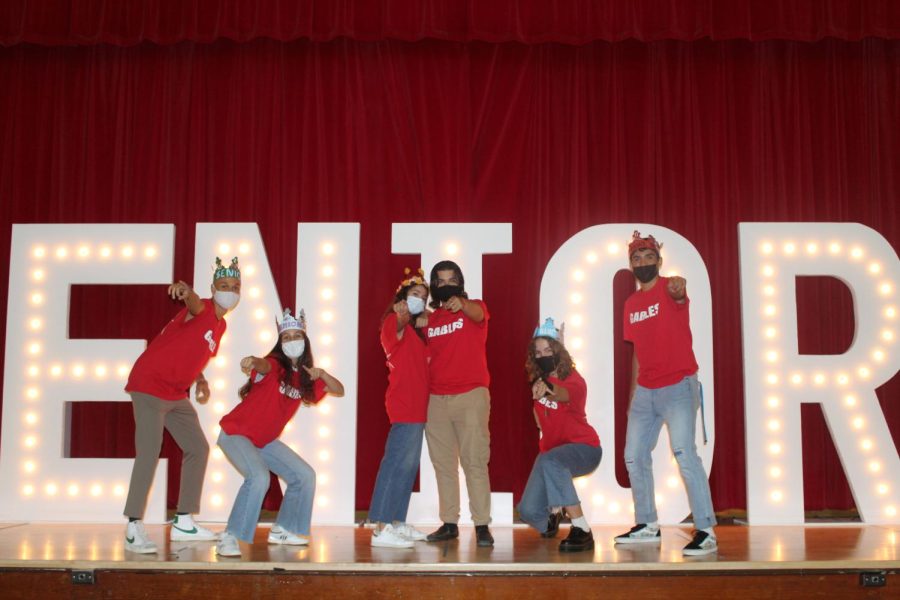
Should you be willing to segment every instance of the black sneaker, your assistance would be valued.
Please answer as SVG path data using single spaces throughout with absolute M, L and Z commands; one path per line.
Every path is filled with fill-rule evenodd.
M 620 544 L 659 544 L 661 540 L 661 534 L 659 529 L 654 530 L 650 529 L 647 525 L 642 523 L 636 525 L 627 532 L 615 537 L 615 543 Z
M 541 533 L 541 537 L 546 538 L 555 538 L 558 532 L 560 523 L 562 516 L 562 512 L 555 512 L 550 514 L 548 518 L 547 529 L 545 532 Z
M 494 545 L 494 539 L 487 525 L 478 525 L 475 526 L 477 546 L 482 547 L 490 547 Z
M 458 538 L 459 533 L 458 530 L 458 525 L 453 523 L 444 523 L 439 529 L 433 532 L 426 537 L 426 541 L 431 542 L 444 541 Z
M 705 555 L 717 552 L 717 541 L 715 537 L 704 531 L 696 530 L 694 534 L 692 541 L 683 548 L 683 555 L 690 556 L 698 556 Z
M 594 540 L 591 532 L 583 530 L 576 526 L 572 526 L 568 536 L 559 544 L 559 552 L 574 552 L 585 551 L 594 549 Z

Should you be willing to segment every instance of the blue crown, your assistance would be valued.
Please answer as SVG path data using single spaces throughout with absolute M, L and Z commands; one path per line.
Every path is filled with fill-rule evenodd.
M 544 337 L 553 339 L 559 341 L 560 339 L 560 331 L 555 326 L 554 320 L 550 317 L 547 317 L 543 324 L 536 328 L 533 334 L 533 338 L 540 337 Z

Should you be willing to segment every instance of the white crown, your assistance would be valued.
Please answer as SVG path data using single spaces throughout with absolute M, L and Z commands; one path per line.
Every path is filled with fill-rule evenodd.
M 307 327 L 305 313 L 303 309 L 300 309 L 299 314 L 299 319 L 292 316 L 289 308 L 285 308 L 281 320 L 277 321 L 278 331 L 279 335 L 285 331 L 290 330 L 300 330 L 305 332 Z

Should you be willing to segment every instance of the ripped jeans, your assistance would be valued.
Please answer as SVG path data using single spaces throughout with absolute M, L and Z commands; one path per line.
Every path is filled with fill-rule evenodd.
M 629 409 L 624 456 L 631 484 L 636 524 L 658 521 L 656 506 L 651 452 L 655 448 L 663 423 L 667 426 L 672 452 L 676 459 L 687 494 L 695 528 L 700 529 L 711 527 L 716 524 L 708 480 L 695 445 L 697 412 L 700 402 L 699 382 L 694 374 L 673 385 L 655 389 L 637 386 Z

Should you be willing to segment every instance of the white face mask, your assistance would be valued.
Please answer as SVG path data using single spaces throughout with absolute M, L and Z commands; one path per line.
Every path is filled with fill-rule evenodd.
M 408 296 L 406 300 L 408 306 L 409 312 L 413 315 L 417 315 L 423 312 L 425 308 L 425 301 L 421 298 L 414 296 Z
M 238 293 L 227 291 L 215 290 L 213 297 L 216 304 L 227 311 L 232 309 L 239 302 L 240 296 Z
M 283 351 L 286 356 L 292 359 L 298 358 L 305 352 L 305 341 L 301 339 L 287 342 L 282 342 L 281 346 Z

